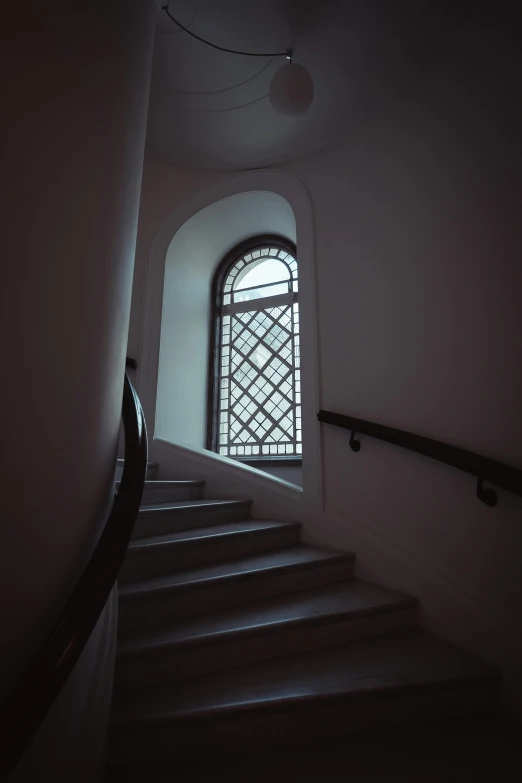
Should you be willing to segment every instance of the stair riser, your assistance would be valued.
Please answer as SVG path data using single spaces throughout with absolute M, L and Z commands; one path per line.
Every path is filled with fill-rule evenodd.
M 161 488 L 157 487 L 145 487 L 142 498 L 142 504 L 152 504 L 202 499 L 204 492 L 204 486 L 178 486 L 172 485 L 168 487 Z
M 237 710 L 227 718 L 217 712 L 213 719 L 197 719 L 154 724 L 140 723 L 131 728 L 112 730 L 110 743 L 111 763 L 148 760 L 177 761 L 181 758 L 200 758 L 202 748 L 209 754 L 234 753 L 290 743 L 312 741 L 323 738 L 341 736 L 357 732 L 374 730 L 427 721 L 492 713 L 496 707 L 497 697 L 496 685 L 477 683 L 466 687 L 443 687 L 411 693 L 398 693 L 382 698 L 370 698 L 356 702 L 347 700 L 319 700 L 307 706 L 260 712 L 253 710 Z
M 155 480 L 157 476 L 158 467 L 157 465 L 153 467 L 147 467 L 146 480 Z M 120 481 L 123 473 L 123 465 L 118 464 L 116 468 L 115 481 Z
M 123 582 L 130 581 L 150 576 L 165 574 L 221 560 L 245 556 L 284 547 L 295 545 L 299 543 L 299 527 L 294 529 L 284 529 L 268 532 L 264 531 L 257 534 L 225 538 L 221 540 L 179 544 L 169 550 L 154 554 L 128 555 L 119 574 L 119 580 Z
M 168 511 L 170 510 L 152 512 L 148 514 L 140 512 L 133 531 L 132 538 L 147 537 L 185 530 L 198 528 L 235 521 L 244 521 L 250 519 L 250 505 L 226 506 L 222 508 L 210 508 L 206 510 Z
M 314 564 L 280 571 L 272 570 L 261 571 L 254 576 L 230 579 L 214 580 L 207 586 L 203 584 L 189 588 L 184 586 L 147 595 L 121 596 L 119 603 L 119 625 L 122 631 L 153 626 L 204 613 L 271 597 L 315 586 L 353 578 L 353 560 L 344 560 L 332 563 Z
M 128 657 L 118 657 L 115 673 L 115 688 L 127 691 L 147 686 L 177 681 L 186 678 L 246 665 L 253 663 L 333 646 L 415 627 L 417 623 L 417 612 L 415 607 L 386 611 L 356 618 L 326 621 L 322 624 L 310 624 L 299 627 L 275 629 L 261 629 L 255 635 L 226 642 L 221 638 L 202 647 L 181 647 Z

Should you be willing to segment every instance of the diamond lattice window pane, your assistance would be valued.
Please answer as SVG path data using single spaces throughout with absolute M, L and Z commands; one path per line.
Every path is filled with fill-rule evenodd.
M 248 421 L 250 419 L 250 415 L 248 411 L 244 408 L 240 410 L 239 410 L 237 414 L 241 421 L 244 422 Z
M 279 405 L 275 406 L 272 412 L 273 418 L 279 421 L 282 417 L 288 410 L 291 404 L 287 399 L 280 401 Z
M 233 377 L 243 388 L 247 388 L 256 377 L 258 372 L 254 369 L 251 365 L 244 361 L 234 374 Z
M 237 260 L 225 280 L 221 294 L 226 310 L 221 319 L 221 336 L 219 394 L 219 451 L 232 457 L 291 456 L 301 453 L 301 419 L 295 416 L 296 406 L 300 404 L 299 342 L 298 303 L 294 301 L 275 307 L 263 308 L 263 297 L 277 281 L 263 276 L 264 272 L 278 275 L 278 281 L 286 279 L 293 290 L 297 292 L 297 262 L 289 252 L 278 247 L 260 246 Z M 258 286 L 257 296 L 243 303 L 253 309 L 230 314 L 231 293 L 237 290 Z
M 291 348 L 289 347 L 289 343 L 288 343 L 284 346 L 283 346 L 279 353 L 279 356 L 289 364 L 291 364 Z
M 290 394 L 292 390 L 292 386 L 287 379 L 280 386 L 280 391 L 286 396 L 290 395 Z
M 288 415 L 285 416 L 280 420 L 279 425 L 283 428 L 287 434 L 291 432 L 293 426 L 293 422 L 292 418 Z
M 258 343 L 255 348 L 250 354 L 249 359 L 254 363 L 256 367 L 261 368 L 270 360 L 272 354 L 267 348 L 260 343 Z

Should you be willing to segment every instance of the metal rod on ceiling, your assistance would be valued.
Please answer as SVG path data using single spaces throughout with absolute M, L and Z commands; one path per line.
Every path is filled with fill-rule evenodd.
M 285 56 L 291 63 L 292 59 L 292 51 L 288 50 L 284 52 L 257 53 L 235 50 L 217 45 L 203 38 L 192 32 L 173 17 L 169 10 L 168 5 L 166 5 L 161 8 L 173 22 L 177 25 L 185 32 L 197 40 L 211 47 L 224 52 L 246 56 L 265 57 L 272 57 Z

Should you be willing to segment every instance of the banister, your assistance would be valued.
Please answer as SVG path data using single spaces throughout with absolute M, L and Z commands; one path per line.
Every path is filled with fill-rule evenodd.
M 145 421 L 140 401 L 127 375 L 125 375 L 122 409 L 122 414 L 125 436 L 125 464 L 118 492 L 114 498 L 113 506 L 101 536 L 85 569 L 61 614 L 40 648 L 34 656 L 2 706 L 2 739 L 4 747 L 0 763 L 0 780 L 5 780 L 14 769 L 39 728 L 86 645 L 112 590 L 125 555 L 138 512 L 147 470 L 147 437 Z
M 327 423 L 351 431 L 349 444 L 353 451 L 360 451 L 361 443 L 355 439 L 355 434 L 364 434 L 394 444 L 437 460 L 471 474 L 477 478 L 477 497 L 489 506 L 497 505 L 497 497 L 495 491 L 483 487 L 484 480 L 522 497 L 522 471 L 512 466 L 436 440 L 391 427 L 342 414 L 321 410 L 317 416 L 320 422 Z

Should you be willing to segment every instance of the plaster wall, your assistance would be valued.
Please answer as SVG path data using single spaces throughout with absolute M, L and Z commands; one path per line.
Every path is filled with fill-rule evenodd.
M 85 567 L 110 511 L 120 418 L 153 43 L 154 4 L 146 0 L 79 6 L 60 0 L 49 6 L 11 4 L 2 16 L 7 35 L 1 47 L 2 72 L 10 82 L 2 92 L 2 237 L 2 283 L 0 287 L 0 333 L 3 369 L 0 399 L 2 413 L 2 547 L 0 555 L 0 696 L 10 690 L 55 623 Z M 90 757 L 89 770 L 99 767 L 108 716 L 116 621 L 114 611 L 109 622 L 102 619 L 79 668 L 81 676 L 72 675 L 64 701 L 47 715 L 56 741 L 41 745 L 31 763 L 42 771 L 52 769 L 55 782 L 71 778 L 70 760 L 62 765 L 64 724 L 75 738 L 76 759 Z M 106 695 L 93 695 L 103 681 Z
M 295 242 L 295 219 L 289 203 L 276 193 L 252 191 L 221 200 L 199 212 L 180 228 L 172 240 L 166 256 L 163 296 L 157 403 L 156 408 L 155 435 L 170 442 L 204 448 L 206 439 L 207 393 L 212 279 L 219 263 L 228 251 L 240 242 L 254 235 L 270 233 L 281 235 Z
M 395 92 L 369 109 L 363 122 L 341 142 L 281 168 L 304 184 L 312 202 L 318 351 L 319 407 L 387 424 L 454 444 L 522 468 L 522 285 L 520 204 L 522 199 L 521 104 L 517 99 L 520 53 L 512 33 L 515 21 L 506 3 L 493 17 L 476 6 L 440 40 Z M 348 448 L 349 434 L 323 425 L 320 446 L 324 492 L 323 509 L 298 507 L 308 539 L 358 551 L 358 574 L 418 595 L 422 605 L 421 618 L 424 625 L 499 665 L 522 704 L 522 685 L 520 676 L 522 592 L 520 577 L 522 544 L 521 499 L 500 490 L 496 509 L 481 504 L 475 496 L 475 478 L 392 446 L 365 438 L 357 455 Z M 140 266 L 147 268 L 154 222 L 159 229 L 168 191 L 171 208 L 229 177 L 226 172 L 180 171 L 151 162 L 144 186 L 142 219 L 148 233 L 140 247 Z M 144 326 L 139 316 L 145 290 L 136 282 L 133 310 L 133 340 Z

